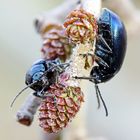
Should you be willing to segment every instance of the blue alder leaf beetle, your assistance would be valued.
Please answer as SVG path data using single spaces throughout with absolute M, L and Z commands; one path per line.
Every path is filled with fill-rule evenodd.
M 46 92 L 49 87 L 54 83 L 57 83 L 59 75 L 65 71 L 66 67 L 68 67 L 70 65 L 70 61 L 69 63 L 61 63 L 60 59 L 58 57 L 57 59 L 51 60 L 40 59 L 35 62 L 27 72 L 25 78 L 25 82 L 27 86 L 18 93 L 13 100 L 11 104 L 11 108 L 12 107 L 15 101 L 20 94 L 27 89 L 30 88 L 34 90 L 34 95 L 41 98 L 45 98 L 48 93 Z

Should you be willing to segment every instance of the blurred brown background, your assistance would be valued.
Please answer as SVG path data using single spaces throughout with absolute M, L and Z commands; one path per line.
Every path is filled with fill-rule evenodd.
M 35 0 L 37 1 L 29 0 L 31 1 L 23 0 L 11 0 L 13 1 L 6 0 L 4 1 L 0 0 L 0 43 L 0 86 L 0 139 L 9 140 L 40 140 L 41 135 L 41 131 L 38 125 L 37 116 L 31 127 L 27 127 L 20 125 L 16 122 L 14 117 L 21 104 L 24 100 L 27 94 L 30 93 L 30 90 L 26 92 L 21 96 L 20 96 L 11 110 L 10 104 L 14 96 L 25 86 L 24 81 L 25 72 L 34 61 L 40 58 L 40 52 L 41 42 L 40 38 L 36 33 L 33 26 L 33 20 L 38 14 L 59 4 L 63 0 L 48 1 L 50 0 Z M 124 64 L 120 72 L 114 79 L 107 83 L 100 85 L 100 89 L 109 109 L 109 117 L 107 118 L 105 117 L 103 108 L 97 111 L 97 103 L 95 94 L 94 87 L 90 82 L 87 89 L 90 89 L 90 92 L 86 91 L 90 98 L 88 104 L 90 104 L 88 107 L 83 105 L 87 112 L 87 120 L 86 124 L 89 135 L 96 137 L 102 136 L 109 140 L 140 140 L 140 76 L 139 72 L 140 72 L 139 54 L 140 50 L 140 25 L 137 25 L 134 21 L 133 25 L 134 27 L 139 26 L 137 31 L 132 35 L 128 37 L 128 48 Z M 136 7 L 140 7 L 140 2 L 135 0 Z

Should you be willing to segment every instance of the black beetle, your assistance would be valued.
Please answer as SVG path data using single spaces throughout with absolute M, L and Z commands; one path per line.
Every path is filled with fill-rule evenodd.
M 33 94 L 38 97 L 42 98 L 46 97 L 48 87 L 54 83 L 57 83 L 59 75 L 65 71 L 66 67 L 67 67 L 71 64 L 69 63 L 61 63 L 60 59 L 49 60 L 39 59 L 39 60 L 35 62 L 27 72 L 26 74 L 25 81 L 25 82 L 27 86 L 18 93 L 14 99 L 11 104 L 11 108 L 13 104 L 18 96 L 29 87 L 35 91 Z
M 36 61 L 27 72 L 26 74 L 25 81 L 26 84 L 29 85 L 33 83 L 35 83 L 29 87 L 31 88 L 37 92 L 41 91 L 44 88 L 48 89 L 47 88 L 54 82 L 56 75 L 56 73 L 53 69 L 52 71 L 52 66 L 57 65 L 61 64 L 60 63 L 59 59 L 46 61 L 43 59 L 39 59 L 41 60 Z M 51 68 L 50 70 L 48 69 Z
M 42 97 L 43 99 L 44 95 L 44 94 L 50 86 L 51 85 L 54 83 L 57 83 L 59 75 L 63 72 L 65 71 L 66 67 L 70 66 L 69 65 L 69 63 L 61 63 L 60 59 L 48 60 L 41 59 L 39 60 L 33 64 L 31 68 L 27 71 L 26 75 L 25 82 L 29 87 L 35 91 L 34 95 L 39 96 L 37 97 Z
M 100 107 L 100 103 L 99 96 L 105 108 L 106 112 L 106 117 L 108 114 L 108 112 L 104 101 L 100 93 L 100 91 L 97 84 L 105 82 L 113 78 L 119 71 L 121 67 L 124 60 L 125 55 L 126 51 L 127 43 L 127 38 L 126 31 L 124 25 L 118 15 L 117 15 L 113 12 L 110 10 L 106 8 L 103 8 L 100 16 L 98 22 L 98 30 L 95 47 L 95 55 L 94 57 L 97 64 L 97 66 L 93 66 L 93 67 L 90 73 L 90 77 L 74 77 L 77 79 L 85 79 L 89 80 L 94 83 L 95 83 L 95 87 L 97 96 L 98 103 L 98 107 Z
M 97 40 L 95 48 L 95 57 L 99 58 L 94 60 L 97 62 L 98 66 L 93 67 L 92 72 L 91 70 L 90 76 L 93 77 L 93 82 L 98 83 L 105 82 L 109 80 L 115 76 L 119 71 L 121 67 L 124 60 L 125 54 L 126 53 L 127 39 L 126 31 L 124 25 L 120 19 L 116 14 L 109 10 L 105 8 L 106 9 L 103 9 L 100 17 L 98 23 L 98 27 L 99 27 Z M 103 64 L 102 62 L 103 59 Z

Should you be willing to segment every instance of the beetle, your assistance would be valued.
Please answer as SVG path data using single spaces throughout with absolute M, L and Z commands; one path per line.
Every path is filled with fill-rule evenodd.
M 11 104 L 11 108 L 12 107 L 15 101 L 20 94 L 28 88 L 30 88 L 34 90 L 34 95 L 41 98 L 45 98 L 47 93 L 47 90 L 50 86 L 51 85 L 58 82 L 58 78 L 60 74 L 64 72 L 66 68 L 70 65 L 70 61 L 69 63 L 61 63 L 60 59 L 58 57 L 57 59 L 51 60 L 40 59 L 35 62 L 27 72 L 25 78 L 25 84 L 28 85 L 24 88 L 16 95 Z
M 97 66 L 93 66 L 92 71 L 91 69 L 90 76 L 88 77 L 74 77 L 77 79 L 85 79 L 89 80 L 94 83 L 95 83 L 95 87 L 98 101 L 98 108 L 100 105 L 99 96 L 105 108 L 107 117 L 108 113 L 106 106 L 102 97 L 100 93 L 100 91 L 97 84 L 101 83 L 106 82 L 113 78 L 119 71 L 120 70 L 123 63 L 126 51 L 127 45 L 127 36 L 125 27 L 119 16 L 110 10 L 106 8 L 103 8 L 100 16 L 97 23 L 98 23 L 98 30 L 95 47 L 95 53 L 94 55 L 95 61 L 97 64 Z
M 29 87 L 35 91 L 36 96 L 40 96 L 42 95 L 38 95 L 43 88 L 44 92 L 50 85 L 56 81 L 56 71 L 52 69 L 52 66 L 59 65 L 60 63 L 59 59 L 51 60 L 47 61 L 43 59 L 39 59 L 41 60 L 36 61 L 27 72 L 25 78 L 25 84 L 27 85 L 34 84 Z M 50 70 L 48 69 L 51 68 Z
M 99 59 L 99 61 L 95 59 L 96 63 L 97 61 L 98 66 L 93 67 L 92 72 L 91 70 L 90 76 L 94 78 L 94 82 L 97 83 L 95 84 L 105 82 L 113 78 L 119 71 L 120 70 L 123 63 L 126 51 L 127 43 L 127 37 L 125 27 L 120 18 L 113 12 L 108 9 L 104 8 L 106 9 L 103 9 L 100 17 L 98 23 L 99 28 L 98 32 L 98 36 L 95 48 L 95 54 Z M 101 58 L 107 65 L 105 65 L 101 62 L 100 61 Z

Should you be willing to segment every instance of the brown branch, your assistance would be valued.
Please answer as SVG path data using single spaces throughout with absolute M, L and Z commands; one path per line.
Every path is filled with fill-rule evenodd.
M 43 13 L 36 17 L 35 21 L 34 22 L 34 23 L 36 30 L 40 33 L 47 25 L 52 24 L 61 24 L 64 20 L 67 15 L 71 10 L 75 9 L 79 0 L 66 0 L 65 2 L 51 10 Z
M 22 124 L 28 126 L 30 126 L 32 122 L 37 109 L 41 102 L 41 99 L 37 97 L 36 97 L 32 94 L 30 94 L 26 99 L 22 106 L 21 107 L 18 111 L 16 115 L 17 121 Z

